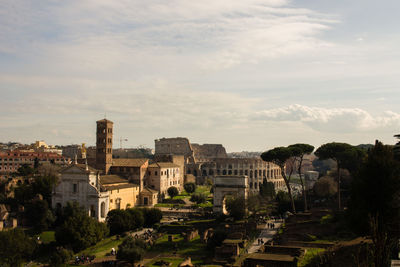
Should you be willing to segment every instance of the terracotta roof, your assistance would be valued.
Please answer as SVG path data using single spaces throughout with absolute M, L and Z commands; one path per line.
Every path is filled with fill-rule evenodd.
M 107 191 L 110 190 L 122 189 L 126 188 L 139 187 L 139 185 L 131 183 L 124 183 L 126 184 L 114 185 L 103 185 L 104 187 Z
M 157 163 L 150 164 L 149 167 L 154 167 L 159 168 L 157 167 L 164 168 L 172 168 L 181 167 L 178 165 L 173 163 L 167 162 L 155 162 Z
M 142 191 L 143 193 L 143 191 L 147 191 L 154 194 L 154 193 L 158 193 L 158 191 L 151 189 L 147 187 L 144 187 Z
M 128 183 L 128 180 L 124 179 L 117 175 L 103 175 L 101 176 L 100 177 L 100 183 L 103 185 L 119 183 Z
M 60 170 L 60 172 L 62 172 L 74 166 L 75 166 L 84 171 L 86 171 L 86 164 L 74 164 L 74 163 Z M 92 172 L 98 172 L 100 171 L 88 165 L 88 170 Z
M 148 160 L 149 159 L 141 158 L 132 158 L 134 159 L 128 158 L 116 158 L 114 159 L 113 160 L 112 167 L 140 167 L 145 164 Z

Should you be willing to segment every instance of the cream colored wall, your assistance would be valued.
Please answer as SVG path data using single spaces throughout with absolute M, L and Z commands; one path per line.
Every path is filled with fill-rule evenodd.
M 139 187 L 137 186 L 138 187 L 133 187 L 120 189 L 108 190 L 111 193 L 109 194 L 110 198 L 109 208 L 110 210 L 118 208 L 117 207 L 117 199 L 120 199 L 120 209 L 126 209 L 128 204 L 130 204 L 130 208 L 131 208 L 139 204 Z

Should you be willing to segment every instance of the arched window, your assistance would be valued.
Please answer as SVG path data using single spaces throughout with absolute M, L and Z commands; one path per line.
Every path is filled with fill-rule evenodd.
M 253 172 L 254 171 L 250 170 L 250 176 L 249 174 L 250 178 L 253 178 Z
M 228 170 L 228 175 L 232 175 L 232 170 Z
M 101 217 L 104 218 L 105 218 L 105 202 L 102 202 L 101 205 Z
M 238 170 L 234 170 L 234 175 L 238 175 Z
M 210 168 L 209 173 L 210 176 L 214 174 L 213 170 L 211 169 Z
M 227 171 L 225 170 L 223 170 L 222 175 L 226 175 L 227 173 Z

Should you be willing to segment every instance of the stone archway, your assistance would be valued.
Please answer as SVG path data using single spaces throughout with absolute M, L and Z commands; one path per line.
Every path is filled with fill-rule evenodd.
M 248 176 L 217 176 L 214 178 L 213 207 L 213 212 L 218 213 L 222 213 L 224 208 L 224 203 L 225 197 L 229 195 L 233 195 L 243 197 L 247 200 L 249 193 L 248 180 Z

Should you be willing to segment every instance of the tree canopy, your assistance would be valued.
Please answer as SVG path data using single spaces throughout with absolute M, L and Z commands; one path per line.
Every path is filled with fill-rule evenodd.
M 294 156 L 294 150 L 290 148 L 286 147 L 276 147 L 261 154 L 261 157 L 264 161 L 271 162 L 279 166 L 281 170 L 281 174 L 284 180 L 291 200 L 292 208 L 292 212 L 296 214 L 296 210 L 291 188 L 290 185 L 290 174 L 288 178 L 285 172 L 285 164 L 288 160 Z
M 195 192 L 196 188 L 196 184 L 195 183 L 191 183 L 192 182 L 188 183 L 185 183 L 184 186 L 185 191 L 190 194 Z
M 130 263 L 134 266 L 134 264 L 142 259 L 146 249 L 147 249 L 147 245 L 146 244 L 143 240 L 139 239 L 135 239 L 131 236 L 128 236 L 128 237 L 124 239 L 122 243 L 118 246 L 117 257 L 118 260 L 122 260 L 126 261 Z
M 173 186 L 172 186 L 168 188 L 167 191 L 168 194 L 171 198 L 172 199 L 179 194 L 179 192 L 177 188 Z
M 376 142 L 375 147 L 369 151 L 366 162 L 362 165 L 361 169 L 355 176 L 353 181 L 349 211 L 352 226 L 357 233 L 371 236 L 374 244 L 374 256 L 375 266 L 390 266 L 390 253 L 398 242 L 400 235 L 399 229 L 400 219 L 400 163 L 394 157 L 392 147 L 386 146 L 379 142 Z
M 0 231 L 0 266 L 12 267 L 17 266 L 15 267 L 21 266 L 22 263 L 31 259 L 36 245 L 34 241 L 27 236 L 25 234 L 22 230 L 18 229 L 11 230 L 5 231 Z
M 319 159 L 325 160 L 326 159 L 332 159 L 336 162 L 337 168 L 337 188 L 338 186 L 337 195 L 338 209 L 341 210 L 341 174 L 340 172 L 342 168 L 347 169 L 353 174 L 359 170 L 362 163 L 365 157 L 365 150 L 358 148 L 346 143 L 341 143 L 331 142 L 333 143 L 328 143 L 321 146 L 316 150 L 315 155 L 319 157 Z
M 108 229 L 106 224 L 98 222 L 97 220 L 88 216 L 84 208 L 79 206 L 76 202 L 73 204 L 69 204 L 69 207 L 65 208 L 66 212 L 63 213 L 66 214 L 70 212 L 71 216 L 67 217 L 63 224 L 56 229 L 55 235 L 57 243 L 63 246 L 69 246 L 76 252 L 77 252 L 97 243 L 98 242 L 108 235 Z

